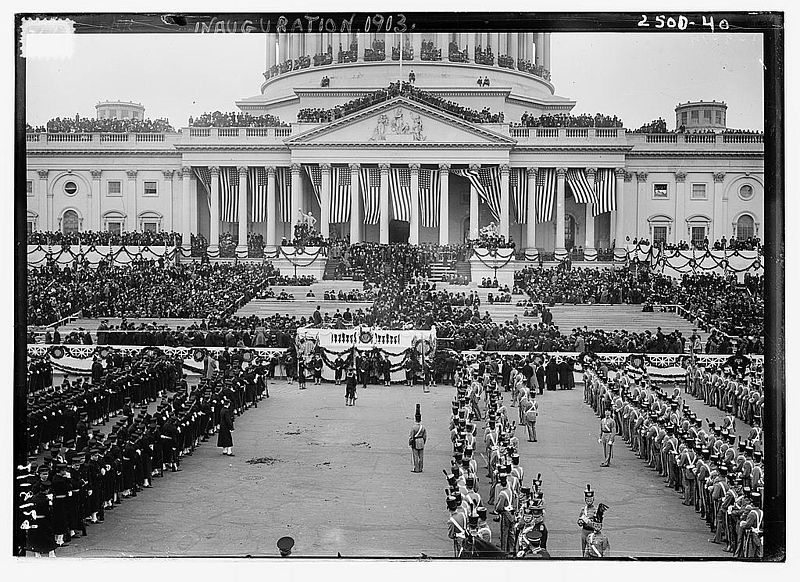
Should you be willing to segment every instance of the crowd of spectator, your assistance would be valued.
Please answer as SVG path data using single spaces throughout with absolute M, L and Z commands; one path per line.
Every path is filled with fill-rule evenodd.
M 90 133 L 97 132 L 120 133 L 161 133 L 165 132 L 170 133 L 175 131 L 168 119 L 162 118 L 155 119 L 143 118 L 83 118 L 76 114 L 75 118 L 55 118 L 48 121 L 45 126 L 32 127 L 26 123 L 26 133 Z
M 455 102 L 447 100 L 433 93 L 419 89 L 409 82 L 398 81 L 392 83 L 385 89 L 380 89 L 329 109 L 317 108 L 302 108 L 298 113 L 297 122 L 306 122 L 317 123 L 330 122 L 398 96 L 402 96 L 435 108 L 473 123 L 503 123 L 503 113 L 493 113 L 486 107 L 480 111 L 465 107 Z
M 522 114 L 519 124 L 512 123 L 511 126 L 557 128 L 563 127 L 582 128 L 594 127 L 603 128 L 619 128 L 623 127 L 623 121 L 616 116 L 609 116 L 601 113 L 597 113 L 593 116 L 589 114 L 574 115 L 565 113 L 551 114 L 547 114 L 535 116 L 526 112 Z
M 753 236 L 743 239 L 732 237 L 728 238 L 724 237 L 711 243 L 706 236 L 702 241 L 697 240 L 689 242 L 682 240 L 678 243 L 671 243 L 664 241 L 651 241 L 645 238 L 638 239 L 636 238 L 632 239 L 626 238 L 626 242 L 639 247 L 647 247 L 652 244 L 655 247 L 675 251 L 700 250 L 711 250 L 715 251 L 730 250 L 756 250 L 763 254 L 763 248 L 761 238 Z
M 180 246 L 182 238 L 180 233 L 172 231 L 139 231 L 114 233 L 107 231 L 85 231 L 65 233 L 58 231 L 32 231 L 27 233 L 27 245 L 78 245 L 113 246 L 121 245 L 142 246 Z
M 764 276 L 748 275 L 744 284 L 739 284 L 735 276 L 726 277 L 712 273 L 696 275 L 684 274 L 680 280 L 657 274 L 651 274 L 652 289 L 647 300 L 655 304 L 676 304 L 681 306 L 698 325 L 709 331 L 715 329 L 722 334 L 743 338 L 752 343 L 764 336 Z
M 643 302 L 649 290 L 650 273 L 644 268 L 635 273 L 626 269 L 605 268 L 601 269 L 589 268 L 585 269 L 545 268 L 526 267 L 515 273 L 514 282 L 515 286 L 525 291 L 532 301 L 553 305 L 557 303 L 582 304 L 594 303 L 613 304 L 629 303 L 638 304 Z
M 251 115 L 250 113 L 234 112 L 225 112 L 215 111 L 211 113 L 204 113 L 196 118 L 189 117 L 188 125 L 191 127 L 284 127 L 288 125 L 275 116 L 270 114 L 258 115 Z
M 230 314 L 280 275 L 270 264 L 251 265 L 223 263 L 211 264 L 207 262 L 170 265 L 158 268 L 154 261 L 135 261 L 127 266 L 111 266 L 101 263 L 95 268 L 79 265 L 61 267 L 54 263 L 27 270 L 28 325 L 46 325 L 76 313 L 89 318 L 116 317 L 144 317 L 183 318 L 206 317 L 212 314 Z

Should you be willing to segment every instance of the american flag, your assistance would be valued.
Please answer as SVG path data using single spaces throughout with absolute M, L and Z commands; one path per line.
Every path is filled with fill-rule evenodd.
M 306 165 L 305 168 L 311 183 L 314 194 L 318 203 L 321 207 L 322 176 L 322 172 L 319 165 Z
M 280 209 L 280 217 L 282 222 L 288 223 L 292 223 L 291 192 L 291 175 L 290 168 L 286 167 L 276 167 L 276 192 Z
M 220 212 L 220 220 L 224 222 L 238 222 L 238 192 L 239 182 L 238 169 L 234 167 L 221 167 L 219 176 L 221 205 Z
M 331 194 L 330 219 L 330 223 L 344 223 L 350 221 L 351 203 L 351 171 L 349 167 L 333 167 L 333 186 Z
M 394 219 L 409 222 L 411 219 L 411 176 L 409 168 L 391 168 L 389 176 L 389 195 L 391 202 Z
M 567 170 L 566 181 L 571 191 L 576 203 L 583 204 L 595 203 L 595 193 L 588 181 L 585 170 L 581 168 L 579 169 L 571 168 Z
M 377 168 L 362 168 L 359 175 L 361 191 L 364 204 L 364 224 L 378 224 L 380 220 L 380 170 Z
M 547 222 L 552 219 L 553 209 L 556 190 L 556 172 L 555 168 L 539 168 L 537 177 L 536 208 L 537 222 Z
M 477 170 L 452 170 L 453 174 L 468 179 L 477 192 L 479 197 L 488 205 L 493 217 L 496 221 L 500 221 L 500 178 L 499 167 L 495 167 L 481 168 Z
M 419 169 L 420 219 L 422 227 L 438 227 L 440 218 L 439 215 L 441 190 L 439 170 L 423 169 Z
M 527 224 L 528 203 L 529 205 L 526 168 L 511 168 L 509 183 L 510 194 L 515 206 L 516 214 L 516 222 L 519 224 Z
M 594 207 L 593 215 L 597 216 L 604 213 L 616 210 L 616 186 L 614 168 L 599 168 L 596 173 L 595 180 L 596 203 Z
M 206 192 L 206 200 L 210 215 L 211 209 L 211 174 L 208 167 L 203 166 L 201 167 L 193 167 L 194 172 L 198 180 L 202 185 Z
M 266 222 L 267 218 L 267 191 L 268 179 L 266 169 L 262 167 L 250 167 L 248 174 L 248 187 L 250 192 L 251 204 L 251 222 Z

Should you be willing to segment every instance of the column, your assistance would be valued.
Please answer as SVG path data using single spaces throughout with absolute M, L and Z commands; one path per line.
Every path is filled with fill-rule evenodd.
M 163 171 L 165 189 L 169 203 L 170 212 L 169 213 L 167 229 L 162 224 L 162 229 L 173 231 L 175 230 L 174 193 L 174 187 L 173 183 L 174 169 L 167 169 Z
M 495 65 L 497 65 L 497 59 L 500 54 L 499 46 L 500 42 L 500 33 L 489 33 L 491 49 L 495 59 Z
M 517 61 L 519 58 L 519 35 L 516 33 L 508 33 L 510 41 L 510 55 L 513 59 L 514 69 L 517 69 Z
M 182 185 L 181 198 L 181 225 L 182 247 L 184 251 L 191 252 L 191 206 L 190 202 L 192 171 L 191 167 L 185 166 L 181 168 Z
M 616 194 L 616 212 L 612 214 L 612 218 L 615 222 L 612 242 L 615 242 L 616 246 L 622 246 L 625 242 L 625 199 L 624 194 L 625 182 L 630 180 L 630 175 L 626 172 L 624 168 L 616 168 L 615 175 L 616 182 L 615 186 Z
M 368 35 L 364 33 L 358 33 L 357 36 L 358 43 L 357 54 L 357 62 L 364 62 L 365 50 L 368 42 L 367 39 Z
M 585 250 L 594 249 L 595 239 L 595 218 L 593 214 L 593 204 L 588 202 L 585 206 L 585 241 L 583 246 Z M 588 182 L 592 189 L 592 191 L 595 191 L 596 176 L 596 168 L 587 168 L 586 170 Z
M 636 207 L 634 235 L 636 238 L 640 238 L 639 206 L 641 201 L 646 199 L 647 195 L 646 186 L 648 176 L 648 172 L 636 172 L 637 185 L 636 200 Z
M 528 201 L 526 231 L 526 248 L 531 249 L 536 249 L 536 222 L 537 218 L 536 213 L 536 187 L 538 168 L 527 168 L 527 193 Z
M 136 184 L 137 170 L 127 170 L 127 184 L 126 191 L 128 219 L 127 222 L 127 227 L 129 231 L 133 231 L 138 230 L 138 226 L 137 222 L 138 218 L 137 205 L 138 201 L 137 199 Z
M 674 224 L 672 242 L 676 244 L 679 243 L 683 236 L 685 223 L 686 179 L 686 173 L 682 171 L 675 172 L 676 187 Z
M 544 68 L 550 71 L 550 33 L 543 33 L 543 62 Z
M 528 61 L 533 62 L 534 58 L 534 41 L 535 33 L 525 33 L 525 56 L 524 58 Z
M 506 164 L 500 165 L 500 223 L 499 227 L 501 235 L 508 239 L 509 235 L 510 218 L 509 217 L 510 210 L 509 205 L 509 186 L 510 166 Z
M 713 198 L 713 222 L 707 236 L 711 244 L 725 235 L 727 231 L 725 221 L 726 201 L 723 201 L 723 185 L 725 173 L 716 171 L 713 175 L 714 183 Z
M 89 216 L 89 230 L 102 231 L 102 199 L 101 182 L 102 170 L 91 170 L 92 184 L 91 191 L 94 199 Z
M 478 33 L 479 40 L 477 41 L 481 48 L 484 53 L 486 52 L 489 45 L 489 33 Z
M 470 180 L 470 231 L 469 236 L 470 240 L 475 240 L 478 238 L 479 226 L 479 212 L 478 193 Z M 472 164 L 469 166 L 470 170 L 477 171 L 481 166 L 477 164 Z
M 267 178 L 267 197 L 266 220 L 267 224 L 266 233 L 267 231 L 265 245 L 268 247 L 274 247 L 276 244 L 276 225 L 277 221 L 276 198 L 276 169 L 272 166 L 266 166 Z
M 43 230 L 52 231 L 54 230 L 53 223 L 53 193 L 48 190 L 48 170 L 38 170 L 37 172 L 39 180 L 39 185 L 38 192 L 40 193 L 44 192 L 46 200 L 46 215 L 44 218 L 44 226 Z
M 291 55 L 291 59 L 296 59 L 300 57 L 301 53 L 301 33 L 292 33 Z
M 420 33 L 410 33 L 413 52 L 413 61 L 421 61 L 421 48 L 422 38 Z
M 556 221 L 556 232 L 555 251 L 566 252 L 565 243 L 565 176 L 568 169 L 561 167 L 556 169 L 557 180 Z
M 361 236 L 360 229 L 362 221 L 360 214 L 360 205 L 359 201 L 360 189 L 359 172 L 361 164 L 353 163 L 349 165 L 351 175 L 350 198 L 351 202 L 350 217 L 350 240 L 351 244 L 361 241 Z
M 410 171 L 411 205 L 411 211 L 409 235 L 409 243 L 415 245 L 419 244 L 420 225 L 419 212 L 419 174 L 420 164 L 409 164 Z
M 311 58 L 312 66 L 314 61 L 313 57 L 317 55 L 320 52 L 318 44 L 319 45 L 320 34 L 316 33 L 306 34 L 306 52 Z
M 301 165 L 296 163 L 291 164 L 291 198 L 292 204 L 290 218 L 290 225 L 292 226 L 298 222 L 299 213 L 303 212 L 303 204 L 301 172 Z M 291 233 L 293 237 L 293 230 L 291 232 Z
M 330 213 L 331 191 L 331 165 L 326 163 L 320 164 L 322 181 L 321 185 L 320 202 L 321 213 L 320 214 L 320 235 L 328 239 L 330 231 Z
M 212 165 L 209 169 L 211 177 L 211 198 L 210 221 L 210 230 L 209 251 L 215 254 L 219 251 L 219 246 L 219 167 Z
M 437 48 L 441 49 L 441 56 L 443 61 L 449 61 L 449 33 L 437 33 Z
M 289 58 L 288 52 L 289 42 L 289 38 L 287 33 L 278 35 L 278 64 L 281 64 Z
M 467 62 L 474 62 L 475 35 L 475 34 L 471 32 L 467 32 L 469 33 L 465 33 L 466 40 L 465 47 L 467 55 Z
M 267 33 L 266 38 L 267 38 L 266 43 L 267 43 L 266 50 L 266 68 L 269 69 L 276 64 L 277 59 L 276 56 L 276 45 L 277 39 L 275 33 Z
M 386 163 L 379 164 L 380 174 L 380 237 L 379 242 L 382 244 L 389 244 L 389 171 L 390 165 Z
M 247 191 L 248 169 L 245 165 L 238 167 L 239 178 L 238 195 L 238 242 L 236 250 L 237 254 L 242 253 L 246 253 L 248 249 L 248 223 L 247 200 Z
M 534 33 L 535 41 L 535 65 L 543 66 L 543 33 Z
M 440 192 L 439 225 L 439 245 L 450 245 L 449 238 L 449 176 L 450 164 L 443 163 L 439 164 Z

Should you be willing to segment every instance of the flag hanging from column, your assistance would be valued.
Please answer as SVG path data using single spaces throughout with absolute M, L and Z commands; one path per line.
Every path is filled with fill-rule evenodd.
M 536 209 L 537 222 L 547 222 L 552 219 L 553 209 L 556 192 L 556 172 L 555 168 L 539 168 L 537 175 Z
M 312 185 L 312 189 L 318 203 L 321 208 L 322 175 L 322 171 L 320 165 L 305 165 L 304 167 Z
M 351 211 L 351 171 L 349 167 L 333 167 L 333 186 L 331 194 L 330 215 L 330 223 L 344 223 L 350 221 Z
M 291 175 L 290 168 L 286 167 L 276 167 L 276 192 L 278 200 L 280 213 L 279 215 L 282 222 L 291 223 L 292 219 L 291 196 Z
M 420 216 L 421 226 L 425 227 L 434 228 L 438 227 L 440 218 L 439 214 L 440 206 L 441 187 L 440 182 L 440 171 L 437 169 L 423 169 L 419 169 L 419 186 Z
M 516 220 L 517 224 L 527 224 L 528 203 L 529 204 L 526 172 L 526 168 L 511 168 L 509 179 L 509 185 L 510 195 L 515 204 Z
M 477 192 L 479 197 L 487 204 L 494 219 L 499 222 L 501 214 L 500 211 L 500 176 L 499 168 L 496 166 L 484 168 L 463 170 L 453 170 L 454 174 L 468 179 Z
M 380 220 L 380 170 L 377 168 L 361 168 L 359 176 L 362 196 L 364 205 L 364 224 L 378 224 Z
M 394 220 L 410 222 L 411 218 L 411 176 L 409 168 L 391 168 L 389 175 L 389 196 L 391 203 Z
M 234 167 L 221 167 L 219 173 L 221 206 L 220 204 L 220 220 L 224 222 L 238 222 L 238 192 L 239 182 L 238 169 Z
M 206 191 L 206 200 L 210 216 L 211 211 L 211 174 L 208 167 L 202 166 L 204 167 L 193 167 L 195 175 Z
M 586 176 L 586 171 L 582 168 L 571 168 L 567 170 L 566 179 L 567 184 L 571 191 L 576 202 L 580 204 L 596 204 L 595 193 Z
M 604 213 L 616 210 L 616 187 L 615 172 L 613 168 L 599 168 L 596 173 L 595 178 L 595 189 L 597 202 L 595 203 L 593 215 L 598 216 Z
M 267 198 L 268 176 L 265 168 L 261 167 L 250 167 L 248 173 L 248 186 L 251 202 L 251 222 L 266 222 L 267 218 Z

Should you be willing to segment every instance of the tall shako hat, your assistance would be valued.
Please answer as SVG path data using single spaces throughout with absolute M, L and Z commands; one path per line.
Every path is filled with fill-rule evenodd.
M 419 422 L 420 420 L 421 422 L 421 414 L 420 405 L 418 402 L 416 405 L 415 417 L 415 421 Z
M 593 499 L 594 497 L 594 492 L 595 491 L 591 490 L 591 485 L 587 483 L 586 489 L 584 492 L 584 497 L 587 499 Z

